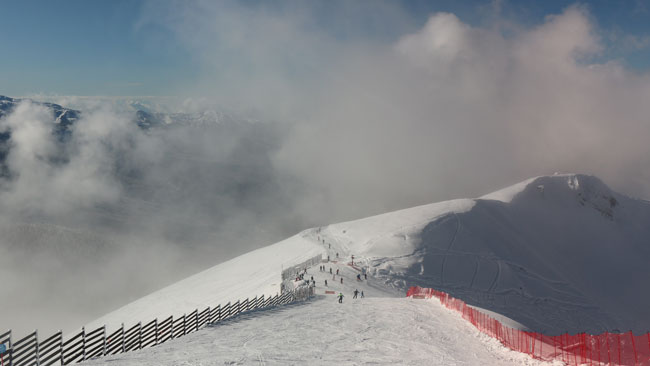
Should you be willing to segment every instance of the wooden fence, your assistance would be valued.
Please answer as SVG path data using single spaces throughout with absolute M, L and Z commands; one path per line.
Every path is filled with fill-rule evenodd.
M 86 333 L 85 328 L 64 340 L 61 330 L 40 342 L 36 331 L 12 343 L 12 330 L 0 335 L 0 351 L 5 346 L 5 351 L 0 353 L 0 361 L 3 366 L 37 366 L 66 365 L 104 356 L 117 354 L 151 347 L 196 331 L 209 324 L 213 324 L 233 317 L 245 312 L 273 307 L 308 299 L 314 294 L 313 288 L 299 288 L 293 291 L 271 297 L 262 296 L 208 308 L 201 311 L 197 309 L 190 313 L 175 317 L 171 316 L 163 320 L 155 319 L 145 324 L 141 322 L 126 329 L 124 325 L 108 335 L 105 325 Z

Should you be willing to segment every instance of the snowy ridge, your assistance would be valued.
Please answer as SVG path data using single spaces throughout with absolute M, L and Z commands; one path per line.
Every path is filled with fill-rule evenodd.
M 304 311 L 271 313 L 225 324 L 197 335 L 186 344 L 148 351 L 122 359 L 122 364 L 173 364 L 190 359 L 197 364 L 207 361 L 206 346 L 215 347 L 214 337 L 239 339 L 261 321 L 275 329 L 283 322 L 294 324 L 283 317 L 299 320 L 301 313 L 315 314 L 321 312 L 328 317 L 354 323 L 342 310 L 374 304 L 360 311 L 390 311 L 389 317 L 401 313 L 405 300 L 385 298 L 402 296 L 411 284 L 440 289 L 469 304 L 511 319 L 521 327 L 550 335 L 564 333 L 645 330 L 650 322 L 650 297 L 644 289 L 650 275 L 647 263 L 650 259 L 647 240 L 650 236 L 650 204 L 614 192 L 597 178 L 584 175 L 567 174 L 536 177 L 501 191 L 475 199 L 452 200 L 309 230 L 277 244 L 242 256 L 186 280 L 183 286 L 176 284 L 116 311 L 96 323 L 117 322 L 136 313 L 138 319 L 164 305 L 166 310 L 197 307 L 175 300 L 195 289 L 194 303 L 207 296 L 220 297 L 219 292 L 262 288 L 276 290 L 280 272 L 265 270 L 268 261 L 281 265 L 289 255 L 296 263 L 320 252 L 338 262 L 325 265 L 340 274 L 310 270 L 323 295 L 312 304 L 304 305 Z M 266 345 L 277 345 L 273 339 L 261 334 L 253 342 L 266 362 L 281 364 L 293 363 L 272 352 Z M 209 365 L 240 358 L 252 360 L 250 351 L 240 349 L 227 352 Z M 434 355 L 458 364 L 477 364 L 448 349 Z M 344 293 L 349 307 L 335 307 L 332 295 L 325 295 L 325 289 Z M 402 319 L 402 326 L 420 327 L 428 310 L 417 307 L 414 325 Z M 358 302 L 349 299 L 354 288 L 363 290 L 373 298 Z M 440 349 L 440 339 L 451 336 L 443 332 L 434 343 L 421 344 L 422 349 Z M 333 362 L 350 362 L 351 358 L 336 359 L 318 350 L 315 357 Z M 461 344 L 471 344 L 481 337 L 464 334 Z M 312 360 L 310 353 L 296 352 L 294 360 Z M 364 272 L 368 274 L 368 280 L 355 281 L 355 277 Z M 289 332 L 302 334 L 303 329 L 282 328 Z M 387 345 L 378 338 L 367 345 Z M 315 328 L 329 329 L 327 320 Z M 485 347 L 488 341 L 482 339 L 478 348 Z M 165 354 L 172 354 L 171 361 L 163 360 Z M 444 318 L 436 309 L 435 320 Z M 392 349 L 403 358 L 404 350 Z M 250 266 L 257 270 L 242 270 L 242 266 Z M 376 352 L 366 348 L 366 357 Z M 325 279 L 329 281 L 328 288 L 322 288 Z M 509 364 L 496 360 L 488 364 Z M 341 332 L 360 332 L 346 328 Z M 392 322 L 377 313 L 387 324 Z M 299 321 L 315 324 L 306 318 Z M 353 257 L 355 266 L 348 266 Z M 414 364 L 427 363 L 419 359 Z M 442 329 L 447 325 L 435 324 Z
M 393 364 L 416 365 L 445 364 L 466 365 L 488 364 L 493 365 L 548 365 L 523 354 L 505 349 L 494 339 L 482 334 L 468 324 L 457 314 L 441 306 L 438 301 L 414 300 L 405 298 L 403 294 L 391 294 L 370 276 L 368 280 L 356 281 L 357 270 L 341 261 L 324 263 L 325 271 L 320 270 L 318 265 L 309 269 L 307 274 L 314 277 L 319 295 L 312 301 L 237 317 L 152 348 L 103 358 L 96 361 L 85 361 L 89 364 L 134 365 L 213 365 L 236 364 L 293 365 L 326 365 Z M 334 295 L 325 294 L 329 290 L 346 294 L 342 304 L 337 303 Z M 352 289 L 365 290 L 366 298 L 353 299 Z M 329 268 L 338 275 L 329 275 Z M 323 286 L 324 280 L 329 280 L 328 286 Z
M 192 309 L 237 298 L 279 292 L 279 267 L 297 263 L 319 253 L 325 253 L 334 259 L 336 254 L 349 259 L 353 254 L 357 264 L 367 267 L 369 273 L 397 293 L 405 293 L 411 284 L 440 289 L 475 306 L 506 316 L 534 330 L 555 335 L 567 331 L 600 333 L 606 330 L 646 330 L 650 323 L 650 295 L 646 295 L 644 284 L 650 281 L 650 249 L 646 244 L 650 234 L 650 204 L 615 193 L 596 177 L 572 174 L 557 175 L 533 178 L 480 199 L 464 199 L 435 203 L 306 231 L 282 242 L 236 258 L 132 303 L 91 324 L 118 324 Z M 153 307 L 155 314 L 148 314 Z
M 509 317 L 532 329 L 557 335 L 566 331 L 600 333 L 606 330 L 633 330 L 644 332 L 650 324 L 650 297 L 643 288 L 650 278 L 650 270 L 645 263 L 650 262 L 650 247 L 646 244 L 650 234 L 650 204 L 614 192 L 596 177 L 572 174 L 557 175 L 533 178 L 498 192 L 473 200 L 456 200 L 329 226 L 324 231 L 340 252 L 354 254 L 388 285 L 404 291 L 412 284 L 440 289 L 471 304 Z
M 132 324 L 150 319 L 167 317 L 171 314 L 183 314 L 189 310 L 200 309 L 216 304 L 229 302 L 256 296 L 272 296 L 280 292 L 281 276 L 282 268 L 301 262 L 322 252 L 322 248 L 303 237 L 303 233 L 275 244 L 253 251 L 213 267 L 162 289 L 124 306 L 88 324 L 87 328 L 94 328 L 106 324 L 109 329 L 118 329 L 121 323 Z

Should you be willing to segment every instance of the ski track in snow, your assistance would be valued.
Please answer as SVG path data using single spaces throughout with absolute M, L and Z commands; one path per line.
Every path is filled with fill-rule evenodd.
M 461 227 L 459 216 L 455 213 L 452 214 L 454 215 L 456 222 L 456 228 L 453 236 L 450 241 L 446 250 L 447 253 L 451 253 L 453 245 L 460 230 L 460 225 Z M 442 260 L 440 277 L 441 279 L 441 283 L 445 284 L 444 283 L 444 273 L 446 262 L 448 256 L 444 255 Z

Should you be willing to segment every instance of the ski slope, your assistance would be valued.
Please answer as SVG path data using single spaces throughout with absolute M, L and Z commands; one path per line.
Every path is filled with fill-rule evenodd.
M 401 297 L 391 297 L 392 292 L 372 280 L 356 281 L 357 270 L 340 263 L 326 264 L 326 269 L 340 270 L 335 282 L 328 272 L 320 273 L 317 266 L 308 270 L 308 278 L 314 276 L 319 294 L 311 301 L 242 315 L 152 348 L 85 362 L 89 365 L 102 364 L 130 366 L 135 365 L 390 365 L 549 365 L 503 347 L 495 340 L 479 332 L 456 313 L 445 308 L 436 300 L 418 300 Z M 345 295 L 343 303 L 339 305 L 335 295 L 324 295 L 325 290 L 342 291 Z M 353 299 L 352 289 L 363 290 L 366 297 Z M 328 288 L 324 287 L 324 279 L 328 279 Z M 339 284 L 342 276 L 345 283 Z
M 280 292 L 281 276 L 282 269 L 303 261 L 323 252 L 323 248 L 313 241 L 306 239 L 302 233 L 281 242 L 256 250 L 222 263 L 148 295 L 122 307 L 86 325 L 86 329 L 94 329 L 105 324 L 108 329 L 118 329 L 123 322 L 127 325 L 150 320 L 189 313 L 195 309 L 203 309 L 207 307 L 262 295 L 269 296 Z
M 304 363 L 371 363 L 397 356 L 406 363 L 431 364 L 423 360 L 445 359 L 439 364 L 477 364 L 476 360 L 485 358 L 485 364 L 529 363 L 481 338 L 470 326 L 430 304 L 402 298 L 410 285 L 437 288 L 495 315 L 512 327 L 540 331 L 546 334 L 635 330 L 644 332 L 650 324 L 650 296 L 645 289 L 650 277 L 650 246 L 650 203 L 616 193 L 595 177 L 571 174 L 535 177 L 481 198 L 446 201 L 324 227 L 310 229 L 284 241 L 228 261 L 118 309 L 90 325 L 88 329 L 107 323 L 109 330 L 158 317 L 188 313 L 195 309 L 280 291 L 280 270 L 320 253 L 335 262 L 326 263 L 326 273 L 312 267 L 307 278 L 315 277 L 319 298 L 308 304 L 248 316 L 153 349 L 114 357 L 116 364 L 222 364 L 226 362 L 258 363 L 299 364 L 299 360 L 312 360 Z M 346 297 L 345 303 L 339 306 L 325 290 L 342 291 Z M 366 298 L 351 300 L 353 289 L 363 290 Z M 367 272 L 369 280 L 357 281 L 355 276 Z M 359 329 L 368 329 L 368 338 L 358 337 Z M 334 356 L 330 344 L 343 353 Z M 413 350 L 408 344 L 427 345 Z M 348 265 L 354 255 L 355 267 Z
M 411 285 L 436 288 L 476 306 L 507 316 L 533 330 L 549 334 L 586 332 L 625 331 L 646 332 L 650 327 L 650 293 L 646 290 L 650 279 L 650 203 L 614 192 L 596 177 L 576 174 L 558 174 L 533 178 L 477 199 L 442 202 L 325 227 L 321 233 L 335 250 L 347 256 L 352 254 L 376 277 L 382 279 L 385 285 L 404 291 Z

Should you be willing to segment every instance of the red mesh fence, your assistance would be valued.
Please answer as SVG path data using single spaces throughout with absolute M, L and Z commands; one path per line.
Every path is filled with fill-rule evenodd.
M 513 350 L 525 353 L 537 359 L 548 361 L 559 360 L 569 365 L 650 365 L 650 333 L 635 336 L 631 331 L 626 333 L 605 333 L 598 335 L 582 333 L 571 335 L 567 333 L 556 336 L 549 336 L 534 332 L 521 331 L 504 325 L 497 320 L 478 310 L 469 306 L 463 301 L 452 297 L 446 293 L 429 288 L 411 287 L 407 293 L 407 297 L 415 296 L 428 298 L 435 297 L 446 307 L 457 311 L 480 331 L 497 339 L 505 346 Z

